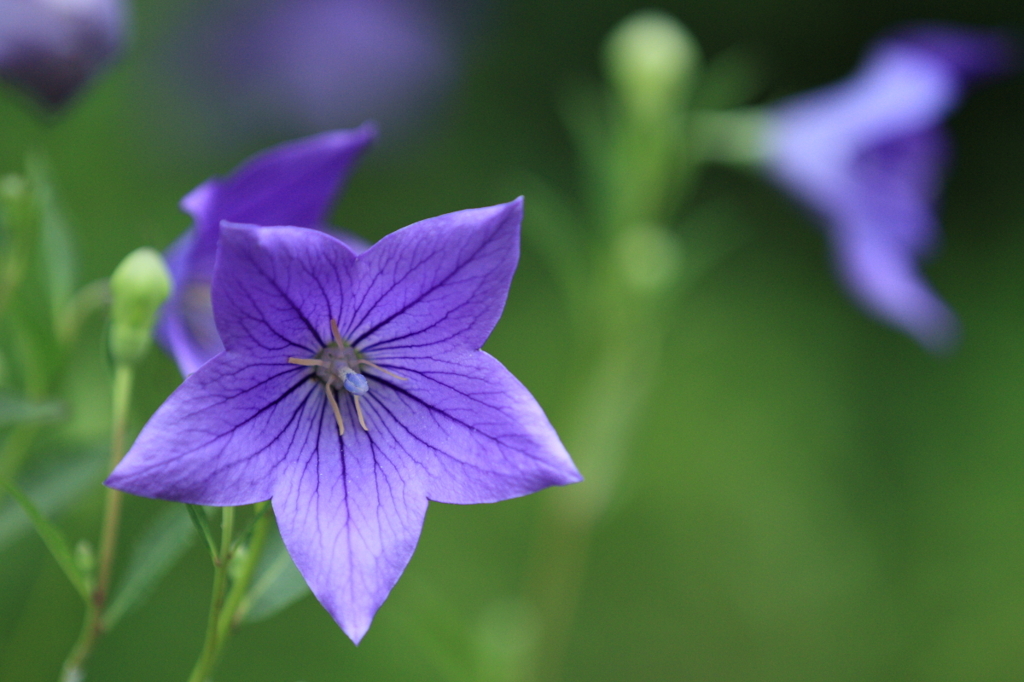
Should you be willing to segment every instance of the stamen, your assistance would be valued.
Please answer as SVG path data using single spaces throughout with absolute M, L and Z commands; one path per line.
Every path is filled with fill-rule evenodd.
M 370 361 L 363 359 L 359 359 L 358 364 L 366 365 L 384 373 L 390 376 L 399 380 L 408 381 L 409 379 L 401 376 L 374 363 Z
M 297 365 L 317 367 L 323 367 L 327 366 L 326 363 L 321 360 L 314 358 L 297 358 L 291 357 L 287 359 L 289 363 Z
M 333 338 L 339 349 L 344 348 L 346 344 L 341 337 L 336 321 L 332 319 L 330 322 L 331 330 Z
M 344 435 L 344 427 L 342 415 L 335 397 L 331 382 L 327 382 L 325 385 L 325 390 L 339 429 L 339 435 Z
M 368 432 L 368 428 L 365 421 L 363 412 L 361 407 L 360 396 L 358 395 L 353 395 L 354 402 L 359 422 L 363 429 Z

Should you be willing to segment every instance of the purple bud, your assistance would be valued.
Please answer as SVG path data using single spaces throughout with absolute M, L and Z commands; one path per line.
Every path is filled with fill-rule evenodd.
M 0 0 L 0 77 L 21 87 L 49 106 L 59 107 L 72 97 L 93 74 L 112 60 L 121 45 L 125 22 L 125 12 L 120 0 Z

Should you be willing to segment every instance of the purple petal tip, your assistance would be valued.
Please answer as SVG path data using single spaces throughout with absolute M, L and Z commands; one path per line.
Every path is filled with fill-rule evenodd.
M 998 29 L 970 27 L 933 22 L 908 25 L 894 32 L 888 40 L 921 49 L 942 60 L 944 64 L 956 71 L 960 78 L 968 82 L 974 82 L 1004 76 L 1016 70 L 1019 62 L 1019 53 L 1016 43 L 1006 31 Z

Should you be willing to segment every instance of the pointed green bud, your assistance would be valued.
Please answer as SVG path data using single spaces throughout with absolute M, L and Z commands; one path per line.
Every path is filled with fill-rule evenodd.
M 695 39 L 685 26 L 669 14 L 654 10 L 642 10 L 629 16 L 617 25 L 608 37 L 605 47 L 605 60 L 608 77 L 629 112 L 637 118 L 648 120 L 662 117 L 679 107 L 690 87 L 701 60 L 700 49 Z
M 138 362 L 149 348 L 157 311 L 171 293 L 171 276 L 161 254 L 152 248 L 142 247 L 127 255 L 115 270 L 110 279 L 111 303 L 110 351 L 115 362 L 132 365 Z

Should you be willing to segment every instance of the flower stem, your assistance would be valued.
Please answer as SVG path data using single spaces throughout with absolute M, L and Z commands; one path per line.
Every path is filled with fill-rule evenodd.
M 103 521 L 101 526 L 98 575 L 92 594 L 92 599 L 87 603 L 80 635 L 64 663 L 60 679 L 64 682 L 73 682 L 83 678 L 82 667 L 103 631 L 102 616 L 109 590 L 118 539 L 123 495 L 120 491 L 106 487 Z M 115 365 L 112 390 L 112 425 L 110 469 L 114 468 L 125 454 L 125 437 L 134 376 L 133 366 L 123 363 Z
M 586 485 L 572 486 L 546 498 L 528 574 L 526 589 L 541 617 L 544 630 L 535 662 L 534 680 L 558 680 L 585 576 L 587 560 L 595 529 L 614 494 L 628 449 L 628 441 L 652 386 L 658 354 L 650 349 L 643 365 L 623 362 L 629 351 L 616 341 L 607 345 L 593 372 L 597 385 L 585 385 L 577 399 L 575 415 L 566 432 L 566 444 L 586 475 Z M 615 391 L 608 390 L 608 385 L 624 387 Z M 658 335 L 652 332 L 647 338 L 652 340 Z
M 214 579 L 206 635 L 202 650 L 189 678 L 189 682 L 205 682 L 211 674 L 222 644 L 221 637 L 220 621 L 226 600 L 228 579 L 228 566 L 230 562 L 235 508 L 231 507 L 223 507 L 222 512 L 221 545 L 214 567 Z
M 252 535 L 237 574 L 234 579 L 223 611 L 218 622 L 218 643 L 221 648 L 230 634 L 239 623 L 244 614 L 240 609 L 254 574 L 256 566 L 263 551 L 269 528 L 269 516 L 265 511 L 270 502 L 257 503 L 253 508 L 254 514 L 258 514 L 259 518 L 253 528 Z

